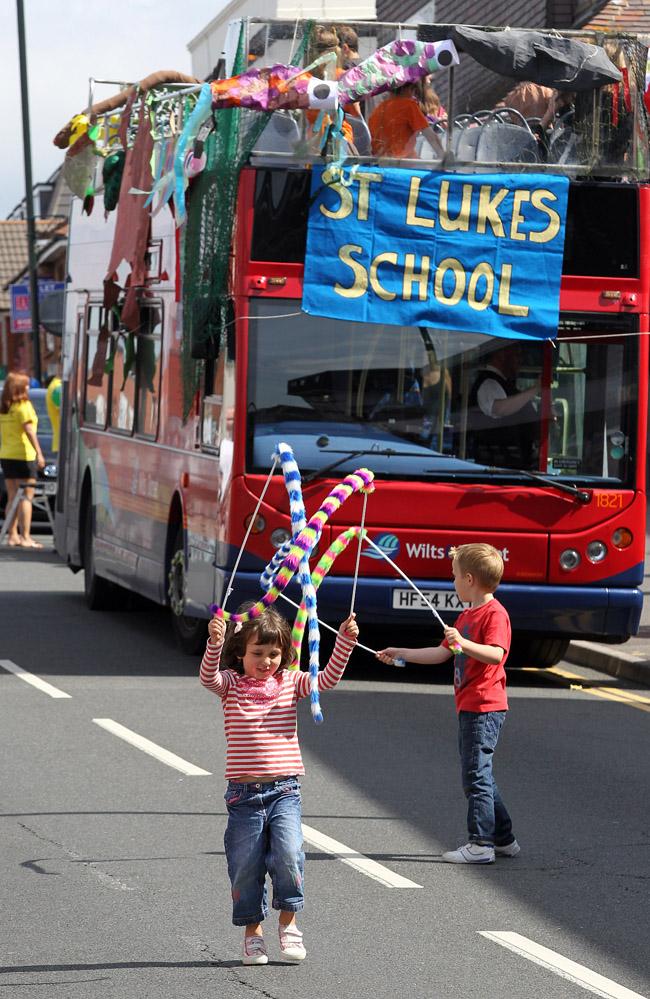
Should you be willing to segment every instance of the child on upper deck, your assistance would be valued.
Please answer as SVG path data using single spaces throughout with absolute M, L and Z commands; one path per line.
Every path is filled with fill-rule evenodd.
M 375 109 L 370 116 L 368 124 L 372 139 L 372 154 L 380 157 L 404 159 L 416 158 L 416 140 L 419 134 L 423 135 L 438 157 L 444 157 L 444 148 L 439 138 L 433 130 L 431 124 L 418 103 L 418 83 L 408 83 L 391 92 Z
M 471 602 L 471 607 L 461 612 L 454 627 L 446 627 L 443 640 L 438 647 L 415 649 L 391 647 L 378 651 L 379 660 L 390 664 L 397 658 L 421 664 L 437 664 L 447 661 L 458 647 L 454 662 L 454 688 L 459 724 L 459 743 L 463 788 L 468 804 L 468 844 L 443 854 L 443 859 L 449 863 L 493 864 L 496 854 L 513 857 L 521 851 L 512 832 L 512 822 L 493 777 L 493 756 L 508 707 L 506 692 L 505 666 L 511 642 L 511 629 L 507 611 L 493 595 L 503 575 L 503 558 L 492 545 L 476 543 L 462 545 L 453 550 L 452 568 L 455 589 L 462 602 Z

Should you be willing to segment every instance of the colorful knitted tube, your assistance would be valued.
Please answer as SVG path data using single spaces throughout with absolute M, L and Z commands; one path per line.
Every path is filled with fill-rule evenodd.
M 318 682 L 320 639 L 317 609 L 316 590 L 338 553 L 345 549 L 350 539 L 358 533 L 358 528 L 350 529 L 337 539 L 319 562 L 312 577 L 309 565 L 309 557 L 321 536 L 324 525 L 346 499 L 355 492 L 372 492 L 374 474 L 366 469 L 360 469 L 348 476 L 332 490 L 315 515 L 307 523 L 299 470 L 290 445 L 280 442 L 273 456 L 280 459 L 289 498 L 292 532 L 292 538 L 283 544 L 261 575 L 260 584 L 266 592 L 264 597 L 243 614 L 229 613 L 215 605 L 210 609 L 224 619 L 239 622 L 253 620 L 275 601 L 294 575 L 298 574 L 303 596 L 301 604 L 298 647 L 299 652 L 306 621 L 308 621 L 310 694 L 312 716 L 318 724 L 323 720 L 319 700 Z
M 335 539 L 320 559 L 311 576 L 313 586 L 316 591 L 330 570 L 336 558 L 345 550 L 352 539 L 359 536 L 360 527 L 352 527 L 345 531 Z M 303 600 L 297 613 L 292 633 L 292 646 L 295 652 L 295 666 L 291 668 L 297 669 L 305 627 L 308 617 L 308 610 L 305 600 Z

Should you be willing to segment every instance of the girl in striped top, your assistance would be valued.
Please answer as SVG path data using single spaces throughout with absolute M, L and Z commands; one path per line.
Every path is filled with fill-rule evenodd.
M 265 874 L 269 873 L 273 888 L 272 908 L 280 910 L 279 922 L 280 950 L 287 961 L 302 961 L 306 955 L 295 914 L 304 907 L 300 785 L 297 777 L 305 773 L 297 737 L 297 701 L 310 693 L 309 673 L 285 668 L 294 662 L 290 624 L 271 606 L 260 617 L 240 625 L 229 624 L 227 631 L 223 619 L 215 616 L 209 623 L 209 639 L 200 669 L 200 682 L 222 699 L 227 747 L 226 765 L 228 821 L 224 841 L 232 892 L 234 925 L 244 926 L 243 964 L 268 964 L 261 923 L 268 914 Z M 318 675 L 318 691 L 334 688 L 341 678 L 359 632 L 354 613 L 341 624 L 332 655 L 326 667 Z

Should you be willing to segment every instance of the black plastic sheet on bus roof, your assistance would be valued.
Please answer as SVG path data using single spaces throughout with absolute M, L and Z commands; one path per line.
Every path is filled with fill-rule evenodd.
M 460 50 L 465 52 L 481 65 L 504 76 L 529 81 L 561 90 L 586 91 L 621 81 L 622 75 L 601 46 L 587 44 L 579 40 L 531 30 L 513 29 L 488 31 L 463 25 L 459 25 L 445 30 Z

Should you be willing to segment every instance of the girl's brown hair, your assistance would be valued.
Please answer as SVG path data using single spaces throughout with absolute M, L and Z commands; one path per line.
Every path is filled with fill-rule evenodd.
M 2 394 L 0 400 L 0 412 L 4 414 L 8 413 L 13 403 L 27 401 L 28 397 L 29 378 L 27 375 L 14 372 L 9 372 L 2 390 Z
M 258 617 L 242 624 L 239 631 L 235 631 L 236 625 L 232 622 L 228 623 L 221 661 L 221 669 L 227 668 L 243 674 L 242 660 L 249 642 L 253 640 L 260 644 L 277 644 L 283 654 L 278 672 L 295 662 L 295 652 L 291 643 L 291 627 L 286 619 L 273 607 L 269 607 Z M 237 613 L 243 613 L 253 605 L 253 601 L 242 604 L 238 609 Z

